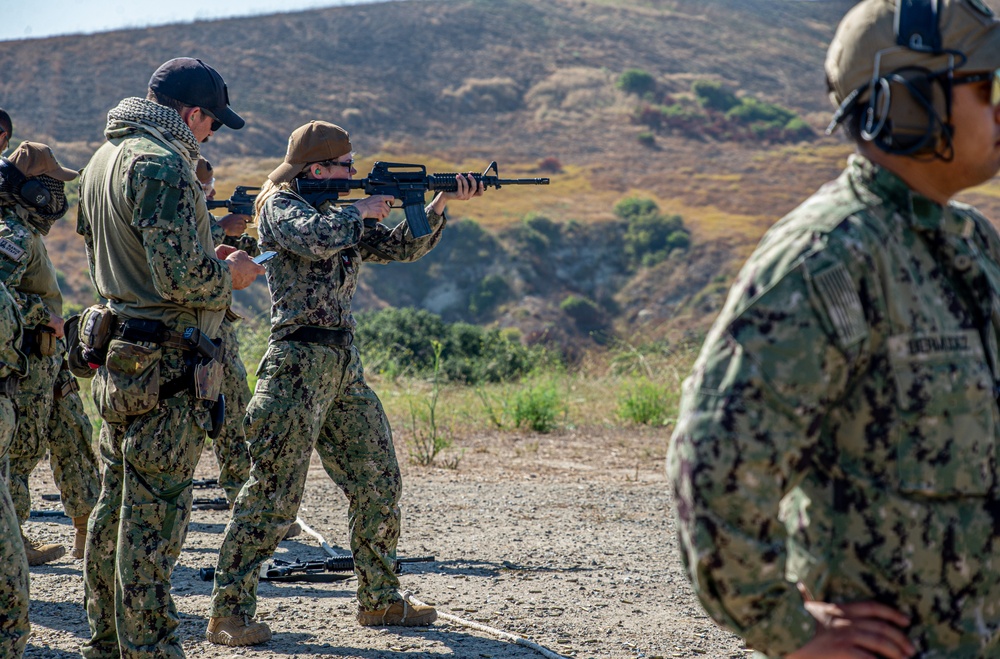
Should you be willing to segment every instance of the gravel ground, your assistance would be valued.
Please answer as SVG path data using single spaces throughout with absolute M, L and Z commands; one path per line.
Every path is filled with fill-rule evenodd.
M 403 587 L 446 613 L 528 639 L 566 657 L 703 657 L 740 658 L 750 656 L 741 640 L 715 626 L 694 598 L 679 563 L 663 469 L 666 433 L 662 430 L 600 429 L 562 431 L 548 435 L 490 433 L 462 439 L 458 469 L 420 468 L 404 463 L 403 526 L 399 556 L 435 556 L 435 562 L 407 564 L 401 579 Z M 173 594 L 182 617 L 180 631 L 187 656 L 284 658 L 320 655 L 364 659 L 391 657 L 527 658 L 543 656 L 536 651 L 445 620 L 424 628 L 366 629 L 355 623 L 354 579 L 335 583 L 260 584 L 260 613 L 276 634 L 272 641 L 254 648 L 223 648 L 204 641 L 212 583 L 199 580 L 198 568 L 214 566 L 228 512 L 196 509 L 173 580 Z M 76 656 L 88 632 L 82 601 L 82 562 L 67 558 L 32 570 L 32 631 L 25 657 L 60 659 Z M 337 548 L 347 547 L 345 498 L 323 471 L 315 454 L 300 516 Z M 275 557 L 287 560 L 322 560 L 326 555 L 315 540 L 305 535 L 282 543 Z M 70 520 L 29 521 L 29 532 L 49 541 L 72 542 Z M 46 462 L 32 475 L 34 508 L 58 507 L 40 496 L 56 492 Z M 207 450 L 197 476 L 210 479 L 216 475 L 215 461 Z M 222 496 L 221 490 L 196 490 L 196 496 Z

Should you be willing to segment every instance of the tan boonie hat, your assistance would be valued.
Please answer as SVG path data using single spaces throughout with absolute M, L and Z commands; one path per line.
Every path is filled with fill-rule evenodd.
M 290 181 L 303 171 L 307 164 L 335 159 L 350 153 L 352 148 L 348 132 L 339 126 L 324 121 L 312 121 L 294 130 L 289 138 L 286 155 L 283 162 L 269 175 L 269 179 L 276 184 Z
M 13 165 L 27 178 L 46 175 L 63 182 L 74 180 L 78 175 L 77 171 L 61 167 L 52 152 L 51 148 L 44 144 L 24 141 L 6 159 Z
M 838 106 L 856 89 L 870 83 L 874 72 L 876 53 L 896 46 L 894 27 L 896 2 L 892 0 L 864 0 L 852 8 L 841 21 L 828 51 L 825 68 L 831 86 L 830 99 Z M 939 23 L 942 49 L 961 52 L 967 59 L 963 65 L 959 56 L 955 58 L 956 70 L 963 72 L 985 71 L 1000 68 L 1000 22 L 983 0 L 939 0 Z M 948 66 L 949 57 L 946 53 L 938 55 L 905 48 L 898 48 L 882 55 L 879 70 L 881 76 L 904 67 L 919 66 L 935 72 Z
M 199 157 L 196 167 L 196 176 L 199 182 L 203 184 L 209 183 L 213 177 L 213 168 L 210 162 L 203 157 Z

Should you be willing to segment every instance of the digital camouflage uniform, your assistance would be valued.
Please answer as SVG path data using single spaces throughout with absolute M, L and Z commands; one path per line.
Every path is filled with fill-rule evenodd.
M 213 440 L 213 450 L 219 466 L 218 484 L 223 490 L 231 507 L 249 475 L 250 459 L 246 444 L 243 423 L 243 419 L 250 396 L 246 370 L 239 353 L 240 346 L 235 321 L 227 318 L 220 327 L 223 373 L 222 393 L 226 400 L 224 423 L 221 433 Z
M 231 507 L 249 474 L 250 460 L 246 445 L 243 420 L 251 394 L 247 381 L 246 369 L 240 356 L 240 346 L 236 326 L 239 316 L 228 310 L 220 328 L 220 335 L 222 352 L 223 378 L 222 392 L 226 400 L 224 425 L 220 434 L 213 441 L 213 450 L 220 469 L 218 484 L 223 490 Z M 254 257 L 259 254 L 256 239 L 246 234 L 236 237 L 227 237 L 220 225 L 213 223 L 212 228 L 214 244 L 228 244 Z
M 414 261 L 438 243 L 445 224 L 444 216 L 429 213 L 433 233 L 414 240 L 405 223 L 390 232 L 383 225 L 367 230 L 355 207 L 338 208 L 326 203 L 319 212 L 292 192 L 282 191 L 268 198 L 258 216 L 260 250 L 279 253 L 265 265 L 272 302 L 270 344 L 257 372 L 259 379 L 247 410 L 245 428 L 251 456 L 250 479 L 240 493 L 220 551 L 210 616 L 254 616 L 259 567 L 273 552 L 298 511 L 314 446 L 326 471 L 347 495 L 351 551 L 354 555 L 359 604 L 363 610 L 380 609 L 399 599 L 398 580 L 392 570 L 400 529 L 401 478 L 387 418 L 376 394 L 366 385 L 358 349 L 285 339 L 299 328 L 311 327 L 353 330 L 355 323 L 350 308 L 362 262 Z M 376 246 L 379 256 L 359 244 L 365 231 L 365 241 Z
M 54 388 L 59 377 L 74 377 L 67 370 L 60 374 L 65 352 L 65 343 L 60 340 L 55 355 L 43 356 L 36 349 L 28 352 L 28 375 L 21 383 L 17 398 L 18 409 L 31 411 L 22 415 L 10 452 L 10 490 L 18 517 L 22 523 L 28 519 L 31 507 L 28 481 L 30 474 L 49 449 L 52 467 L 66 513 L 70 518 L 87 516 L 95 504 L 98 491 L 98 469 L 91 443 L 92 427 L 75 392 L 54 402 Z M 6 241 L 7 249 L 0 251 L 0 276 L 17 302 L 27 328 L 35 328 L 49 323 L 50 312 L 61 316 L 63 302 L 54 267 L 47 253 L 41 232 L 29 222 L 27 211 L 16 205 L 4 202 L 0 207 L 0 239 Z
M 30 631 L 28 615 L 29 603 L 29 572 L 24 546 L 21 539 L 18 521 L 5 479 L 0 478 L 0 657 L 15 659 L 21 657 Z M 0 379 L 25 374 L 28 362 L 18 348 L 21 339 L 22 325 L 16 304 L 4 285 L 0 284 Z M 0 392 L 0 461 L 4 460 L 13 438 L 17 421 L 17 414 L 14 401 L 4 393 Z
M 745 264 L 685 386 L 680 415 L 668 457 L 684 563 L 700 599 L 711 616 L 769 656 L 782 656 L 812 640 L 816 626 L 795 586 L 800 581 L 816 600 L 838 603 L 873 600 L 902 611 L 913 620 L 906 633 L 924 658 L 1000 657 L 1000 496 L 997 467 L 1000 306 L 1000 236 L 973 208 L 955 203 L 943 207 L 911 191 L 898 177 L 855 155 L 845 172 L 774 226 Z
M 129 98 L 110 111 L 105 143 L 92 158 L 82 177 L 78 230 L 85 238 L 90 269 L 98 292 L 121 319 L 159 320 L 174 333 L 195 326 L 208 337 L 216 337 L 226 308 L 230 307 L 232 282 L 228 267 L 214 256 L 209 216 L 194 170 L 198 149 L 194 137 L 176 112 L 140 98 Z M 82 649 L 88 659 L 118 657 L 184 657 L 176 630 L 180 620 L 170 593 L 170 577 L 185 535 L 192 503 L 192 477 L 210 424 L 211 402 L 196 400 L 188 387 L 158 402 L 151 411 L 129 417 L 106 413 L 100 436 L 100 451 L 103 464 L 101 493 L 89 523 L 85 561 L 85 603 L 92 636 Z M 161 350 L 160 383 L 169 382 L 189 371 L 192 353 L 172 347 L 140 344 Z M 107 367 L 101 367 L 94 379 L 95 402 L 109 386 Z
M 93 425 L 84 408 L 76 378 L 69 369 L 65 356 L 65 341 L 59 340 L 59 348 L 63 357 L 61 367 L 56 376 L 52 408 L 46 428 L 53 479 L 60 492 L 64 511 L 69 518 L 76 518 L 89 515 L 95 505 L 100 489 L 99 470 L 92 444 L 93 436 Z

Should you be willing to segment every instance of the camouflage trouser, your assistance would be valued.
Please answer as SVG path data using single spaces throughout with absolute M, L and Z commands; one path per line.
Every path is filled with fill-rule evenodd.
M 211 612 L 212 617 L 255 614 L 259 566 L 270 557 L 299 510 L 313 447 L 319 452 L 325 470 L 347 495 L 350 539 L 359 584 L 357 595 L 361 609 L 379 609 L 399 599 L 399 582 L 391 570 L 399 535 L 401 480 L 388 422 L 377 395 L 366 385 L 357 348 L 342 348 L 288 341 L 272 342 L 257 373 L 260 377 L 247 411 L 245 425 L 251 456 L 250 478 L 238 497 L 219 554 Z
M 70 518 L 89 515 L 95 504 L 99 487 L 98 467 L 91 443 L 93 428 L 84 411 L 82 401 L 76 391 L 56 400 L 53 391 L 55 387 L 72 380 L 74 376 L 63 364 L 62 353 L 49 357 L 43 357 L 36 354 L 29 355 L 29 374 L 21 383 L 17 398 L 18 406 L 22 414 L 10 453 L 9 473 L 11 494 L 19 520 L 23 523 L 29 517 L 31 505 L 28 478 L 48 450 L 55 483 L 60 491 L 64 510 Z
M 243 425 L 243 420 L 250 395 L 245 367 L 239 355 L 239 343 L 234 324 L 227 320 L 222 323 L 220 331 L 222 342 L 222 363 L 224 371 L 222 390 L 226 400 L 225 424 L 221 433 L 213 442 L 213 450 L 219 465 L 220 472 L 218 480 L 219 485 L 225 492 L 227 500 L 232 505 L 241 488 L 248 478 L 250 463 L 249 454 L 247 450 Z
M 0 478 L 0 657 L 21 658 L 29 633 L 28 609 L 29 605 L 29 571 L 23 543 L 20 538 L 18 519 L 5 481 Z M 17 418 L 12 400 L 0 394 L 0 458 L 5 458 L 13 437 Z
M 20 381 L 16 402 L 21 415 L 9 453 L 9 482 L 10 492 L 18 518 L 23 523 L 29 516 L 31 504 L 28 483 L 29 476 L 44 455 L 48 447 L 47 435 L 49 419 L 52 413 L 53 389 L 62 360 L 62 354 L 44 357 L 34 352 L 28 356 L 28 375 Z
M 78 391 L 75 386 L 65 395 L 55 394 L 48 424 L 48 446 L 54 481 L 61 494 L 62 505 L 67 516 L 74 518 L 89 515 L 95 505 L 100 488 L 99 471 L 92 444 L 93 428 L 90 418 L 86 414 Z M 67 390 L 64 385 L 76 385 L 75 378 L 65 365 L 58 373 L 55 390 Z
M 130 418 L 128 423 L 104 423 L 100 433 L 100 451 L 103 464 L 101 493 L 89 521 L 84 570 L 85 604 L 92 637 L 81 650 L 87 659 L 155 657 L 165 659 L 185 656 L 176 632 L 180 620 L 170 593 L 170 578 L 181 549 L 191 511 L 193 473 L 203 448 L 208 415 L 187 392 L 159 402 L 151 412 Z M 180 361 L 174 357 L 168 365 L 167 350 L 161 364 L 161 382 L 171 380 L 181 372 Z

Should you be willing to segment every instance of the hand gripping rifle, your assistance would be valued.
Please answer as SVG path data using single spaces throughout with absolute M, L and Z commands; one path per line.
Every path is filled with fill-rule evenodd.
M 411 234 L 417 239 L 431 233 L 424 206 L 426 192 L 431 191 L 453 192 L 457 190 L 456 173 L 433 173 L 428 175 L 424 166 L 419 164 L 395 163 L 377 161 L 366 178 L 358 180 L 346 179 L 327 179 L 321 180 L 295 179 L 291 187 L 309 203 L 315 207 L 326 201 L 334 201 L 338 203 L 351 203 L 357 200 L 341 200 L 340 196 L 354 190 L 362 190 L 368 195 L 390 195 L 401 201 L 401 205 L 393 208 L 403 208 Z M 494 160 L 482 174 L 472 174 L 475 180 L 483 183 L 485 187 L 498 189 L 505 185 L 548 185 L 550 178 L 500 179 L 497 164 Z
M 254 212 L 254 204 L 257 194 L 250 194 L 250 191 L 259 192 L 260 188 L 251 186 L 237 186 L 229 199 L 207 201 L 207 208 L 210 210 L 221 208 L 225 208 L 231 213 L 245 215 L 253 217 Z

